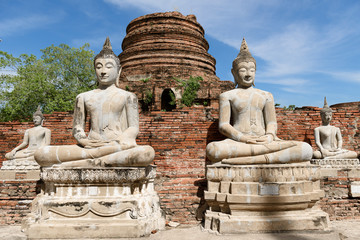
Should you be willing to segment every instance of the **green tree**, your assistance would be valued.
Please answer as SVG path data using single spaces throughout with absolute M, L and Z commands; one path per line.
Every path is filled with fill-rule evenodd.
M 8 53 L 0 51 L 0 70 L 11 69 L 17 74 L 0 74 L 0 121 L 21 120 L 26 120 L 30 118 L 38 105 L 41 105 L 44 113 L 51 113 L 54 111 L 72 111 L 74 106 L 74 102 L 76 95 L 82 92 L 90 90 L 96 87 L 96 78 L 93 65 L 94 52 L 89 49 L 89 43 L 79 48 L 72 48 L 65 44 L 61 44 L 58 46 L 51 46 L 41 50 L 42 54 L 40 59 L 33 55 L 22 54 L 17 58 Z
M 179 82 L 181 88 L 183 88 L 182 98 L 181 99 L 181 103 L 189 107 L 193 104 L 197 96 L 197 93 L 200 88 L 200 81 L 204 80 L 203 79 L 201 76 L 193 77 L 192 76 L 187 80 L 181 80 L 183 79 L 173 78 L 178 82 Z

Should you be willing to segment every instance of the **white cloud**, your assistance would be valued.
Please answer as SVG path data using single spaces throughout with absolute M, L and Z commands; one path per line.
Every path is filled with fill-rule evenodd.
M 20 32 L 31 29 L 35 29 L 44 26 L 51 24 L 57 21 L 57 17 L 53 15 L 54 16 L 40 15 L 33 15 L 29 16 L 26 16 L 15 18 L 3 20 L 0 23 L 0 32 L 2 36 L 2 37 L 12 35 L 18 32 Z
M 292 84 L 303 85 L 309 81 L 297 77 L 300 73 L 309 75 L 320 72 L 328 72 L 337 61 L 346 61 L 341 50 L 341 45 L 350 38 L 359 38 L 360 27 L 358 13 L 360 9 L 360 5 L 356 3 L 348 4 L 341 4 L 336 1 L 325 2 L 293 1 L 272 0 L 266 1 L 250 1 L 246 0 L 234 1 L 229 0 L 219 1 L 200 0 L 196 1 L 190 0 L 177 1 L 173 0 L 159 0 L 155 1 L 137 0 L 105 0 L 105 2 L 115 5 L 120 8 L 127 8 L 132 7 L 140 9 L 146 13 L 177 10 L 185 14 L 195 14 L 199 23 L 203 26 L 208 35 L 238 50 L 243 37 L 246 37 L 250 49 L 255 57 L 260 58 L 266 62 L 261 71 L 261 78 L 266 78 L 266 82 L 285 86 L 284 90 L 289 91 L 289 80 L 270 80 L 274 79 L 298 79 Z M 358 81 L 357 74 L 349 72 L 349 78 Z M 338 59 L 333 55 L 338 54 Z
M 331 72 L 325 72 L 323 73 L 332 76 L 333 78 L 340 79 L 343 81 L 351 82 L 360 83 L 360 71 L 347 72 L 343 72 L 337 71 L 339 72 L 332 71 L 334 72 L 329 71 Z

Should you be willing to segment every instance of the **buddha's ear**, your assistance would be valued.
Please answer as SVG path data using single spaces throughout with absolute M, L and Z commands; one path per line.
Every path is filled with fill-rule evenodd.
M 115 86 L 118 87 L 119 87 L 120 81 L 120 75 L 122 71 L 122 67 L 120 65 L 118 72 L 117 78 L 115 82 Z
M 119 77 L 122 71 L 122 67 L 120 66 L 118 71 L 118 75 Z
M 232 76 L 233 74 L 235 84 L 235 88 L 239 87 L 238 86 L 238 83 L 235 76 L 235 72 L 233 68 L 231 70 Z

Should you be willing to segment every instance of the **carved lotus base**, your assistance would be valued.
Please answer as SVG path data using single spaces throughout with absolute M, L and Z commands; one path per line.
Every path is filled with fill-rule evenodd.
M 2 164 L 1 170 L 39 170 L 40 168 L 40 166 L 35 160 L 31 159 L 16 159 L 12 160 L 8 160 L 3 162 Z
M 328 226 L 328 218 L 326 213 L 320 210 L 313 209 L 314 204 L 325 194 L 320 188 L 320 167 L 304 163 L 300 164 L 249 165 L 230 165 L 220 164 L 208 166 L 207 169 L 208 191 L 205 191 L 205 198 L 210 208 L 205 215 L 205 228 L 223 233 L 233 233 L 259 231 L 269 231 L 312 230 L 327 230 Z M 321 220 L 321 224 L 316 223 Z
M 126 168 L 72 169 L 60 169 L 44 168 L 41 175 L 46 187 L 33 201 L 31 212 L 23 223 L 23 228 L 26 232 L 29 239 L 70 239 L 89 238 L 98 239 L 105 238 L 138 237 L 149 235 L 152 231 L 165 228 L 165 221 L 159 205 L 159 198 L 154 188 L 155 167 L 148 167 Z
M 359 167 L 359 159 L 312 159 L 311 162 L 313 164 L 321 166 L 323 168 L 342 168 L 349 167 L 354 168 Z

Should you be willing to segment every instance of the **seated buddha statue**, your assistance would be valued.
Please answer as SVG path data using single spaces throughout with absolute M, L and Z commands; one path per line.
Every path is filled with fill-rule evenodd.
M 315 142 L 319 149 L 319 150 L 315 151 L 313 155 L 314 159 L 353 159 L 357 158 L 357 153 L 353 151 L 342 149 L 342 142 L 343 144 L 341 132 L 339 128 L 334 126 L 331 126 L 330 123 L 332 119 L 332 109 L 328 105 L 325 97 L 324 101 L 324 105 L 320 112 L 321 117 L 322 121 L 322 126 L 315 128 L 314 132 L 315 138 Z
M 219 162 L 226 164 L 268 164 L 289 163 L 309 161 L 312 156 L 312 149 L 310 145 L 304 142 L 280 140 L 276 135 L 277 129 L 277 124 L 276 115 L 273 97 L 271 93 L 258 89 L 253 87 L 255 78 L 256 66 L 256 62 L 249 50 L 244 38 L 241 45 L 240 52 L 233 62 L 232 73 L 238 88 L 222 93 L 220 96 L 219 105 L 220 109 L 219 114 L 219 131 L 228 138 L 222 141 L 211 142 L 207 146 L 206 151 L 208 159 L 214 163 Z
M 23 142 L 11 151 L 4 156 L 9 160 L 14 160 L 18 161 L 27 160 L 34 161 L 34 154 L 37 149 L 44 146 L 50 145 L 51 131 L 47 128 L 43 127 L 44 116 L 41 111 L 39 106 L 33 116 L 34 127 L 26 130 L 24 135 Z
M 94 65 L 98 83 L 98 88 L 90 91 L 79 94 L 76 98 L 73 120 L 73 135 L 78 145 L 47 146 L 39 149 L 35 152 L 35 159 L 41 166 L 46 167 L 55 165 L 57 167 L 77 167 L 146 166 L 150 164 L 153 160 L 155 155 L 154 150 L 151 146 L 138 146 L 135 141 L 139 131 L 139 125 L 138 102 L 136 95 L 127 91 L 121 89 L 116 86 L 116 82 L 120 74 L 121 70 L 120 60 L 113 52 L 109 38 L 107 38 L 101 51 L 94 59 Z M 87 117 L 90 117 L 90 132 L 86 134 L 85 129 Z

